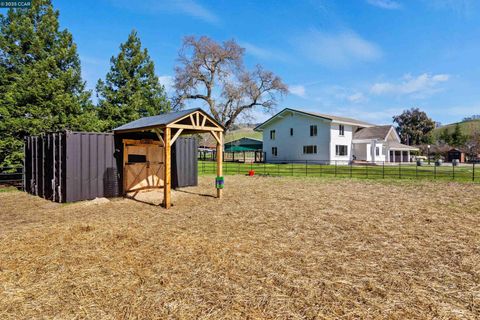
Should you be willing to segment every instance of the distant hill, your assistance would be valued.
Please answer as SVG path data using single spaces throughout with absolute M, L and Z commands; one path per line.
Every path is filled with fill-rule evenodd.
M 475 119 L 477 120 L 472 120 L 460 122 L 459 123 L 462 133 L 470 136 L 474 130 L 476 130 L 480 131 L 480 119 Z M 444 130 L 448 129 L 451 134 L 454 130 L 457 123 L 453 123 L 451 124 L 445 125 L 438 128 L 435 128 L 432 132 L 433 136 L 437 139 Z
M 261 132 L 257 132 L 253 130 L 253 127 L 243 127 L 245 128 L 241 128 L 234 130 L 232 130 L 227 133 L 225 137 L 225 142 L 229 142 L 235 140 L 245 137 L 250 138 L 262 140 L 262 134 Z
M 246 127 L 241 127 L 237 129 L 229 131 L 225 136 L 224 141 L 225 143 L 245 137 L 250 138 L 262 140 L 262 133 L 254 131 L 254 126 L 244 126 Z M 202 134 L 202 139 L 200 142 L 201 145 L 205 145 L 214 146 L 216 143 L 215 139 L 209 134 Z

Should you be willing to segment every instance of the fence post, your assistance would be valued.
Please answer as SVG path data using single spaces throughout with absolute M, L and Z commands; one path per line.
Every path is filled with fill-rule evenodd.
M 475 163 L 473 163 L 472 178 L 473 183 L 475 180 Z
M 308 176 L 308 160 L 306 160 L 305 163 L 305 175 Z
M 337 177 L 337 160 L 335 160 L 335 177 Z
M 385 179 L 385 161 L 383 161 L 382 166 L 382 178 Z
M 452 180 L 455 180 L 455 166 L 453 165 L 453 161 L 452 163 Z

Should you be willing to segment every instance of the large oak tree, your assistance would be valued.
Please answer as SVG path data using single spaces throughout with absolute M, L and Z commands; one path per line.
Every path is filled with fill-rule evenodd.
M 176 100 L 177 105 L 182 105 L 188 100 L 195 100 L 205 102 L 212 116 L 228 130 L 235 124 L 240 115 L 244 115 L 255 108 L 269 111 L 276 105 L 278 97 L 288 93 L 288 88 L 279 77 L 258 65 L 251 71 L 246 70 L 243 63 L 244 50 L 233 40 L 226 41 L 220 44 L 208 37 L 204 36 L 197 38 L 190 36 L 185 38 L 179 54 L 180 65 L 175 69 L 176 74 L 175 78 Z
M 397 125 L 397 131 L 403 143 L 411 145 L 418 145 L 424 143 L 431 143 L 431 136 L 428 134 L 435 128 L 435 124 L 432 119 L 428 117 L 426 113 L 422 111 L 418 108 L 411 108 L 411 109 L 403 111 L 403 113 L 399 115 L 394 116 L 393 120 Z

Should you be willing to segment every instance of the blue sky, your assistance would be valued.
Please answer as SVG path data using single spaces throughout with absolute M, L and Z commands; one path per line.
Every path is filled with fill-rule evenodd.
M 291 93 L 280 102 L 277 109 L 288 107 L 353 117 L 379 124 L 392 122 L 392 116 L 407 108 L 415 106 L 424 110 L 435 120 L 444 123 L 456 122 L 466 116 L 480 113 L 480 0 L 390 0 L 244 1 L 224 0 L 216 1 L 186 0 L 176 1 L 92 0 L 76 1 L 54 0 L 54 5 L 60 12 L 61 27 L 70 29 L 74 36 L 82 62 L 83 74 L 89 88 L 94 88 L 96 81 L 108 71 L 110 57 L 118 53 L 119 44 L 125 41 L 130 31 L 135 28 L 156 64 L 156 72 L 165 86 L 170 87 L 178 52 L 185 35 L 206 35 L 218 41 L 222 41 L 233 38 L 246 49 L 245 64 L 250 67 L 259 64 L 279 75 L 289 86 Z M 269 116 L 257 111 L 254 115 L 259 123 Z

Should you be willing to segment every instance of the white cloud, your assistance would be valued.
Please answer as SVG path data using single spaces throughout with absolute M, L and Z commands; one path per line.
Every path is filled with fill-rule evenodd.
M 165 88 L 166 92 L 169 93 L 169 94 L 174 92 L 174 87 L 173 89 L 174 83 L 174 78 L 171 76 L 167 75 L 163 75 L 158 77 L 160 84 L 162 84 Z
M 215 24 L 219 22 L 219 18 L 212 12 L 199 4 L 192 0 L 178 0 L 172 2 L 177 4 L 178 9 L 191 16 L 196 17 L 207 22 Z
M 432 75 L 424 73 L 416 77 L 414 77 L 408 74 L 404 76 L 402 81 L 398 83 L 386 82 L 381 82 L 373 84 L 370 89 L 370 92 L 377 95 L 391 94 L 398 95 L 412 95 L 419 98 L 426 97 L 440 90 L 439 84 L 448 81 L 450 77 L 448 74 L 440 74 Z
M 298 39 L 296 44 L 305 55 L 313 61 L 322 65 L 330 67 L 345 67 L 357 62 L 366 62 L 379 59 L 382 55 L 381 49 L 375 44 L 361 37 L 357 34 L 351 31 L 336 33 L 328 33 L 316 30 L 312 30 Z
M 353 94 L 352 94 L 347 97 L 347 100 L 353 103 L 359 103 L 364 102 L 368 100 L 366 96 L 362 93 L 361 92 L 357 92 Z
M 375 6 L 384 9 L 390 10 L 394 10 L 401 9 L 402 7 L 402 5 L 396 1 L 390 0 L 367 0 L 367 3 L 373 6 Z
M 292 85 L 288 87 L 290 92 L 291 93 L 300 97 L 304 98 L 306 95 L 306 90 L 304 86 L 302 85 Z
M 211 11 L 194 0 L 166 0 L 162 1 L 152 0 L 135 1 L 127 0 L 111 0 L 109 1 L 118 7 L 127 9 L 132 11 L 150 14 L 163 13 L 176 13 L 185 14 L 199 19 L 212 24 L 218 24 L 220 21 L 219 17 Z
M 263 60 L 272 60 L 281 61 L 285 62 L 289 60 L 288 56 L 284 53 L 276 50 L 268 49 L 263 48 L 248 42 L 240 42 L 239 44 L 244 48 L 246 49 L 246 54 L 251 55 Z

